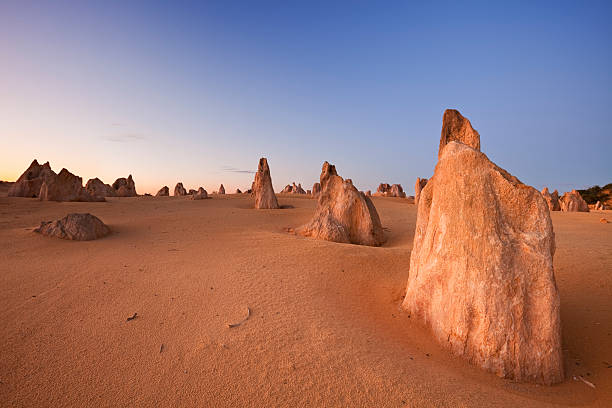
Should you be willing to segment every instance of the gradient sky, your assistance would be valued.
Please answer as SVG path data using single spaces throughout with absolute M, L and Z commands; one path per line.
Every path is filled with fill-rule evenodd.
M 443 110 L 458 108 L 481 134 L 482 150 L 497 164 L 537 189 L 547 186 L 563 191 L 612 182 L 612 107 L 612 2 L 505 2 L 494 6 L 488 2 L 262 2 L 45 1 L 0 1 L 0 179 L 15 180 L 33 160 L 49 161 L 56 172 L 65 167 L 85 180 L 96 176 L 108 183 L 132 173 L 139 193 L 153 192 L 182 180 L 187 188 L 205 187 L 210 193 L 222 182 L 228 191 L 249 187 L 260 156 L 268 157 L 276 190 L 295 180 L 307 188 L 317 181 L 323 161 L 328 160 L 360 189 L 375 189 L 380 182 L 399 183 L 412 195 L 416 176 L 430 177 L 436 162 Z

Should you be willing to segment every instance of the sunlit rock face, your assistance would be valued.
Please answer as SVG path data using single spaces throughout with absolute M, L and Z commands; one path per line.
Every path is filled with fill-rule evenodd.
M 252 188 L 255 195 L 255 209 L 278 209 L 279 205 L 275 194 L 273 188 L 269 166 L 266 158 L 261 158 L 259 161 L 258 168 Z

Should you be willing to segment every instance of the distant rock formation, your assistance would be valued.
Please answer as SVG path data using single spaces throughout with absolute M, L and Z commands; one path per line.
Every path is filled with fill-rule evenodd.
M 209 198 L 207 191 L 201 187 L 200 187 L 195 194 L 194 193 L 191 197 L 192 200 L 198 200 L 205 199 Z
M 322 188 L 314 216 L 308 224 L 296 229 L 297 234 L 336 242 L 375 246 L 381 246 L 385 239 L 377 211 L 370 199 L 358 191 L 352 184 L 345 181 L 336 173 L 335 167 L 326 161 L 323 165 L 320 182 Z
M 224 195 L 225 193 L 225 189 L 223 185 L 224 184 L 221 184 L 219 189 L 217 193 L 217 194 Z
M 85 188 L 90 195 L 100 197 L 116 197 L 116 192 L 111 185 L 103 183 L 98 177 L 93 179 L 89 179 L 86 184 Z
M 542 195 L 546 201 L 549 208 L 549 211 L 559 211 L 561 210 L 559 200 L 558 191 L 556 190 L 551 194 L 546 186 L 541 192 Z
M 119 178 L 111 185 L 116 192 L 116 197 L 135 197 L 138 195 L 136 191 L 135 184 L 134 180 L 130 174 L 127 179 L 125 178 Z
M 266 158 L 260 158 L 257 171 L 252 186 L 255 197 L 255 209 L 278 209 L 279 205 L 275 194 L 273 188 L 269 166 Z
M 291 185 L 287 185 L 281 192 L 282 193 L 291 193 L 293 188 L 292 187 Z
M 566 192 L 559 200 L 561 211 L 570 212 L 589 212 L 589 208 L 588 205 L 577 191 L 575 189 L 570 192 Z
M 376 193 L 374 193 L 375 196 L 396 197 L 405 198 L 406 196 L 405 192 L 400 184 L 395 184 L 391 185 L 386 183 L 381 183 L 378 188 Z
M 14 184 L 9 187 L 8 194 L 9 197 L 22 197 L 39 198 L 41 187 L 44 181 L 49 181 L 57 176 L 55 172 L 51 169 L 49 162 L 41 165 L 35 159 L 22 175 L 18 179 Z
M 371 197 L 372 195 L 371 190 L 367 190 L 365 194 L 367 197 Z
M 439 158 L 444 147 L 451 141 L 457 141 L 473 148 L 478 151 L 480 151 L 480 134 L 474 129 L 473 129 L 469 120 L 461 115 L 458 110 L 448 109 L 444 112 L 443 119 L 443 123 L 439 147 L 438 158 Z
M 564 380 L 561 338 L 560 301 L 553 270 L 553 258 L 555 247 L 553 228 L 547 204 L 540 193 L 497 166 L 473 146 L 480 147 L 475 132 L 465 139 L 466 127 L 444 123 L 443 129 L 458 129 L 459 135 L 448 134 L 439 154 L 439 160 L 433 175 L 421 192 L 413 248 L 411 252 L 409 280 L 403 306 L 413 318 L 427 325 L 440 343 L 457 355 L 499 376 L 514 380 L 551 384 Z M 454 121 L 457 116 L 445 114 L 444 119 Z M 462 144 L 463 139 L 472 146 Z
M 48 222 L 42 222 L 40 226 L 33 231 L 46 236 L 56 237 L 62 239 L 83 241 L 94 240 L 106 236 L 111 232 L 110 228 L 103 223 L 99 218 L 88 213 L 83 214 L 73 213 L 59 220 Z
M 424 178 L 422 179 L 417 177 L 415 185 L 415 192 L 414 201 L 415 205 L 418 205 L 418 203 L 422 189 L 427 185 L 428 179 Z
M 302 188 L 301 184 L 298 184 L 296 187 L 295 181 L 293 184 L 292 193 L 297 194 L 306 194 L 306 191 Z
M 104 196 L 93 196 L 82 186 L 82 178 L 74 175 L 64 168 L 60 172 L 57 176 L 49 178 L 42 183 L 40 190 L 39 199 L 42 201 L 83 201 L 87 202 L 96 201 L 105 201 Z
M 168 186 L 164 186 L 156 193 L 156 197 L 162 197 L 169 196 L 169 188 Z
M 235 192 L 235 194 L 242 194 L 242 191 L 241 190 L 237 188 Z
M 190 189 L 188 193 L 188 195 L 193 195 L 197 193 L 197 190 L 194 189 Z
M 317 183 L 314 183 L 311 191 L 314 198 L 318 197 L 321 191 L 321 185 L 319 182 L 315 182 Z
M 178 182 L 175 187 L 174 190 L 174 195 L 175 197 L 182 196 L 186 196 L 187 194 L 187 192 L 182 183 L 183 182 Z

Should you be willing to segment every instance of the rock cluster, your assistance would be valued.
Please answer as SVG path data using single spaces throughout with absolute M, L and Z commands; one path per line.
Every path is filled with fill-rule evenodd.
M 566 192 L 559 200 L 561 211 L 570 212 L 589 212 L 589 208 L 587 204 L 579 193 L 575 189 L 570 192 Z
M 556 190 L 551 194 L 546 186 L 541 192 L 542 195 L 546 201 L 549 209 L 551 211 L 560 211 L 561 209 L 560 207 L 558 191 Z
M 336 242 L 375 246 L 380 246 L 385 240 L 383 231 L 378 214 L 371 200 L 355 188 L 351 183 L 344 180 L 337 174 L 334 166 L 325 161 L 320 178 L 321 190 L 314 216 L 309 223 L 296 229 L 296 233 L 307 236 Z
M 258 169 L 256 173 L 252 187 L 255 197 L 255 209 L 278 209 L 279 205 L 275 194 L 273 188 L 269 166 L 266 158 L 261 158 L 258 165 Z
M 13 197 L 24 197 L 37 198 L 39 197 L 42 184 L 46 181 L 49 182 L 58 175 L 51 169 L 49 162 L 47 162 L 41 165 L 35 159 L 28 168 L 8 190 L 8 196 Z
M 288 185 L 280 192 L 282 193 L 301 194 L 306 194 L 306 191 L 302 188 L 301 184 L 297 184 L 293 181 L 292 185 Z
M 378 188 L 374 196 L 395 197 L 405 198 L 406 196 L 405 192 L 400 184 L 395 184 L 391 185 L 386 183 L 381 183 Z
M 207 191 L 204 188 L 200 187 L 195 194 L 194 193 L 191 197 L 192 200 L 200 200 L 209 198 Z
M 95 196 L 90 194 L 82 185 L 82 178 L 74 175 L 64 168 L 60 172 L 57 176 L 50 178 L 42 183 L 40 190 L 39 199 L 42 201 L 105 201 L 104 196 Z
M 77 240 L 81 241 L 94 240 L 106 236 L 111 232 L 110 228 L 103 223 L 100 219 L 93 215 L 88 213 L 83 214 L 73 213 L 59 220 L 46 222 L 42 222 L 40 226 L 33 231 L 46 236 L 50 236 L 70 240 Z
M 406 295 L 402 305 L 417 320 L 427 325 L 441 344 L 474 364 L 505 378 L 548 384 L 560 382 L 564 379 L 561 340 L 560 302 L 553 269 L 555 240 L 548 206 L 542 195 L 490 161 L 479 149 L 479 135 L 457 111 L 445 112 L 438 162 L 433 175 L 421 192 Z
M 129 175 L 128 178 L 118 178 L 112 185 L 112 187 L 115 191 L 117 197 L 135 197 L 138 195 L 135 187 L 135 183 L 131 175 Z
M 92 196 L 107 197 L 114 197 L 118 194 L 111 185 L 103 183 L 99 178 L 89 179 L 86 184 L 85 188 Z
M 599 201 L 597 201 L 594 207 L 594 209 L 600 211 L 607 210 L 608 208 L 609 207 Z

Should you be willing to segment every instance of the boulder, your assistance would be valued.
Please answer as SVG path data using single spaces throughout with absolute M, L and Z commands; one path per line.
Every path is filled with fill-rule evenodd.
M 422 189 L 427 185 L 428 179 L 424 178 L 422 179 L 417 177 L 415 185 L 415 194 L 414 201 L 415 205 L 418 205 L 418 203 Z
M 182 183 L 183 182 L 178 182 L 180 183 L 177 183 L 174 189 L 174 195 L 175 197 L 180 196 L 186 196 L 187 194 L 187 192 Z
M 313 184 L 312 190 L 312 194 L 314 197 L 318 197 L 321 191 L 321 184 L 318 182 L 317 182 Z
M 255 195 L 255 209 L 278 209 L 279 205 L 275 194 L 273 188 L 270 171 L 266 158 L 261 158 L 258 165 L 258 169 L 255 175 L 253 185 L 253 191 Z
M 56 177 L 56 173 L 51 168 L 49 162 L 41 165 L 35 159 L 22 175 L 18 179 L 15 183 L 10 186 L 8 190 L 8 196 L 15 197 L 26 197 L 35 198 L 39 197 L 43 182 L 48 181 Z
M 588 205 L 577 191 L 575 189 L 570 192 L 566 192 L 559 200 L 561 211 L 570 212 L 589 212 L 589 208 Z
M 82 178 L 70 173 L 67 169 L 63 168 L 55 177 L 51 177 L 44 181 L 40 189 L 39 199 L 42 201 L 83 201 L 87 202 L 94 201 L 105 201 L 104 196 L 93 196 L 82 186 Z
M 413 319 L 427 325 L 441 345 L 474 364 L 499 376 L 517 381 L 527 381 L 548 384 L 564 381 L 561 337 L 560 302 L 553 269 L 555 238 L 547 203 L 539 192 L 497 166 L 478 150 L 460 142 L 458 136 L 448 135 L 449 140 L 441 150 L 434 174 L 420 193 L 414 242 L 411 254 L 409 279 L 403 305 Z M 480 146 L 473 138 L 467 138 L 472 145 Z
M 136 188 L 135 187 L 135 182 L 130 174 L 127 179 L 125 178 L 119 178 L 111 185 L 116 192 L 116 197 L 133 197 L 137 196 Z
M 337 174 L 334 166 L 325 161 L 320 178 L 321 190 L 314 216 L 309 223 L 296 229 L 297 234 L 336 242 L 375 246 L 381 246 L 385 239 L 378 214 L 373 204 L 369 198 L 359 192 L 352 184 L 345 181 Z
M 55 237 L 63 239 L 83 241 L 94 240 L 106 236 L 111 232 L 110 228 L 103 223 L 100 219 L 93 215 L 88 213 L 83 214 L 73 213 L 59 220 L 48 222 L 42 222 L 40 226 L 33 231 L 43 235 Z
M 560 206 L 559 201 L 558 191 L 556 190 L 551 194 L 546 186 L 541 192 L 542 195 L 546 201 L 550 211 L 559 211 L 561 210 Z
M 197 192 L 191 196 L 191 199 L 194 200 L 208 199 L 209 197 L 207 191 L 201 187 L 197 190 Z
M 111 185 L 103 183 L 99 178 L 89 179 L 86 184 L 85 188 L 91 196 L 106 197 L 112 197 L 116 196 L 116 192 Z
M 156 197 L 169 196 L 169 188 L 168 186 L 164 186 L 156 193 Z
M 438 158 L 439 158 L 444 147 L 447 144 L 452 141 L 456 141 L 462 143 L 471 147 L 480 152 L 480 134 L 474 129 L 473 129 L 469 120 L 461 115 L 459 111 L 452 109 L 448 109 L 444 112 L 443 119 L 443 123 L 439 147 Z
M 224 184 L 221 184 L 219 189 L 217 193 L 217 194 L 224 195 L 225 193 L 225 189 L 223 185 Z

